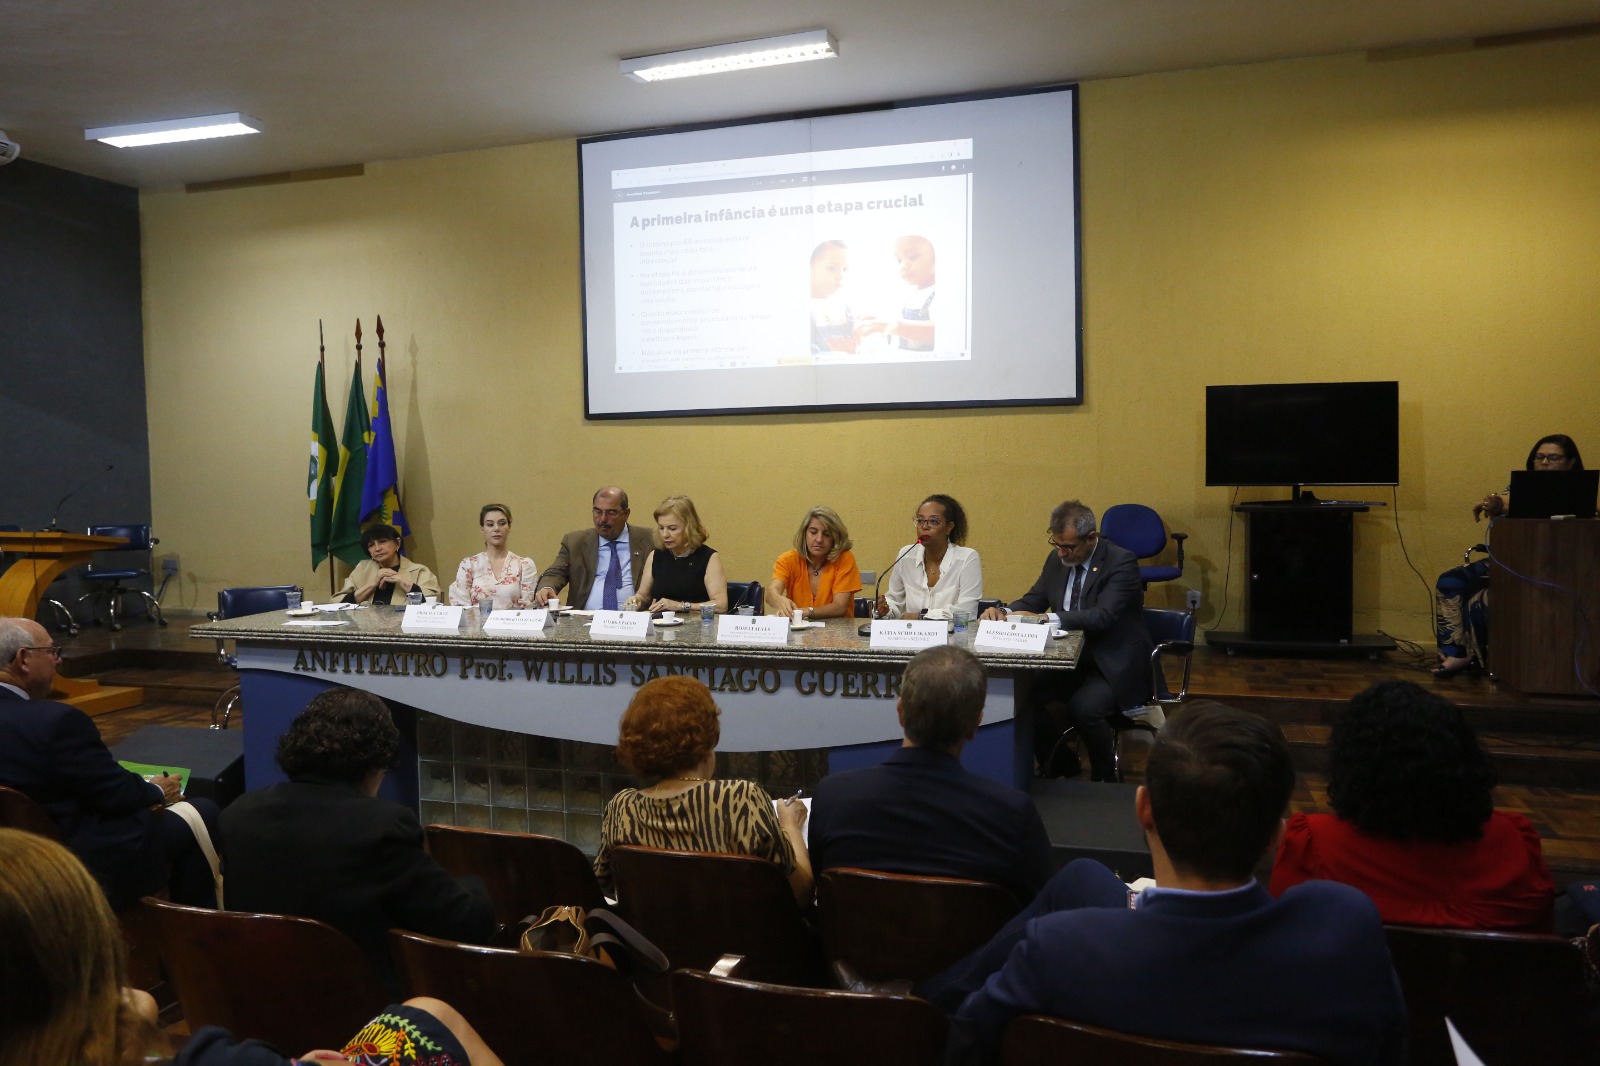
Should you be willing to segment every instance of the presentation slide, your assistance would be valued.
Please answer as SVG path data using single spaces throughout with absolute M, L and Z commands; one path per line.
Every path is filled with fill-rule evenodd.
M 817 117 L 580 141 L 583 199 L 586 414 L 592 418 L 831 409 L 1075 403 L 1081 394 L 1074 92 L 1071 88 Z

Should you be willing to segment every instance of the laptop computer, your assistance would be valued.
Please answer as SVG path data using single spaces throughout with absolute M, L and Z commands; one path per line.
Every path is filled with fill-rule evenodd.
M 1600 495 L 1600 470 L 1529 471 L 1519 470 L 1511 472 L 1508 518 L 1546 518 L 1557 516 L 1593 517 L 1596 513 L 1597 499 Z

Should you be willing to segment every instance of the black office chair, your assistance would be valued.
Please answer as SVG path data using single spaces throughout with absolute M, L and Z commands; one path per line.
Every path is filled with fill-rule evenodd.
M 1165 550 L 1169 536 L 1162 518 L 1153 508 L 1140 504 L 1118 504 L 1107 509 L 1101 519 L 1101 532 L 1104 537 L 1131 552 L 1139 559 L 1154 559 Z M 1185 559 L 1184 544 L 1187 533 L 1171 533 L 1170 538 L 1177 546 L 1177 565 L 1139 565 L 1141 580 L 1146 588 L 1153 582 L 1174 580 L 1182 574 Z
M 143 599 L 149 616 L 164 628 L 168 624 L 154 595 L 141 588 L 123 583 L 151 577 L 153 564 L 153 546 L 160 541 L 150 535 L 150 525 L 104 525 L 89 527 L 86 531 L 89 536 L 118 537 L 127 539 L 127 544 L 109 550 L 116 552 L 143 552 L 145 567 L 107 567 L 90 564 L 79 576 L 91 585 L 91 590 L 79 598 L 79 602 L 104 598 L 107 604 L 109 628 L 114 631 L 120 630 L 119 607 L 123 596 L 134 595 Z M 94 606 L 90 604 L 90 618 L 97 622 Z
M 735 613 L 740 606 L 752 606 L 756 615 L 762 614 L 764 599 L 764 588 L 759 581 L 743 582 L 730 582 L 726 583 L 729 603 L 729 613 Z
M 288 593 L 301 591 L 297 585 L 237 587 L 218 590 L 218 610 L 207 614 L 211 622 L 286 609 Z M 235 685 L 221 695 L 213 708 L 210 729 L 226 729 L 231 715 L 240 702 L 240 686 Z M 237 671 L 237 657 L 229 654 L 222 639 L 216 639 L 219 662 Z
M 1187 610 L 1143 607 L 1143 617 L 1153 644 L 1150 660 L 1150 704 L 1157 706 L 1180 703 L 1186 698 L 1191 676 L 1197 622 L 1194 612 Z M 1116 781 L 1121 781 L 1120 754 L 1121 737 L 1126 732 L 1137 730 L 1156 735 L 1165 715 L 1142 714 L 1137 717 L 1118 711 L 1109 718 L 1113 731 L 1113 767 Z M 1163 662 L 1163 656 L 1181 658 L 1183 666 L 1181 680 L 1175 691 L 1172 687 Z M 1060 747 L 1076 743 L 1076 728 L 1069 725 L 1051 751 L 1047 765 L 1055 765 Z

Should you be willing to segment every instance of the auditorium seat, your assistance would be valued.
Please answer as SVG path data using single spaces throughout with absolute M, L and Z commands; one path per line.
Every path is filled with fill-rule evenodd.
M 868 982 L 905 978 L 915 982 L 931 977 L 983 945 L 1020 909 L 1017 899 L 1003 887 L 984 882 L 954 878 L 899 874 L 843 867 L 824 870 L 818 878 L 818 912 L 825 956 L 831 961 L 844 961 Z
M 1263 1050 L 1184 1043 L 1130 1035 L 1083 1023 L 1038 1015 L 1026 1015 L 1013 1019 L 1007 1026 L 1002 1041 L 1000 1063 L 1004 1066 L 1135 1066 L 1219 1066 L 1251 1062 L 1312 1065 L 1326 1061 L 1304 1052 Z
M 510 925 L 553 905 L 575 905 L 594 910 L 605 905 L 589 861 L 577 847 L 554 836 L 431 824 L 425 830 L 429 853 L 452 876 L 472 875 L 482 878 L 499 922 Z
M 0 826 L 31 832 L 56 842 L 62 842 L 62 836 L 59 828 L 47 812 L 25 792 L 0 785 Z
M 888 1064 L 932 1065 L 938 1062 L 948 1026 L 942 1013 L 932 1004 L 914 997 L 790 987 L 716 975 L 684 968 L 672 974 L 672 987 L 680 1038 L 682 1066 L 884 1066 Z

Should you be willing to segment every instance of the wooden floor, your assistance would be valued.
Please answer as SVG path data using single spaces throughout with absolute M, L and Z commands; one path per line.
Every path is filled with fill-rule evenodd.
M 1394 679 L 1412 680 L 1446 694 L 1462 706 L 1494 756 L 1501 779 L 1496 804 L 1526 814 L 1544 838 L 1545 854 L 1559 883 L 1600 878 L 1600 700 L 1530 699 L 1485 677 L 1461 677 L 1438 683 L 1428 674 L 1431 656 L 1389 653 L 1373 661 L 1361 657 L 1297 659 L 1226 655 L 1203 646 L 1195 651 L 1189 697 L 1220 700 L 1278 721 L 1294 749 L 1301 774 L 1293 809 L 1311 812 L 1328 811 L 1324 776 L 1328 730 L 1344 701 L 1374 683 Z M 75 638 L 59 637 L 67 650 L 62 672 L 145 687 L 145 703 L 99 716 L 95 720 L 111 745 L 145 724 L 206 726 L 216 697 L 232 683 L 232 673 L 217 661 L 215 644 L 188 637 L 188 619 L 175 618 L 166 630 L 137 620 L 116 634 L 90 626 Z M 1140 780 L 1145 749 L 1135 742 L 1126 745 L 1125 770 L 1129 781 Z

